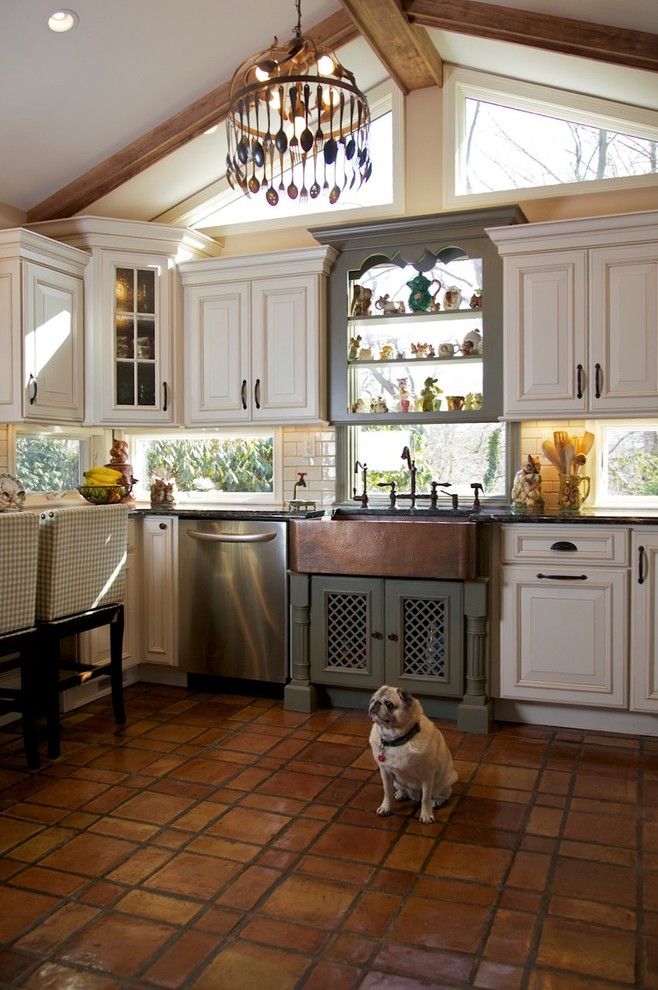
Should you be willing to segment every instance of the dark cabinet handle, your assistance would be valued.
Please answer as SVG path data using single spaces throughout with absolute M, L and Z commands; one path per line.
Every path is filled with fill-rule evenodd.
M 579 399 L 583 397 L 583 365 L 578 363 L 577 368 L 577 396 Z
M 577 552 L 577 546 L 573 543 L 569 541 L 557 541 L 550 546 L 551 551 L 568 552 Z
M 167 528 L 167 524 L 163 522 L 162 521 L 159 525 L 159 529 L 162 530 L 166 530 Z
M 382 633 L 377 631 L 373 631 L 371 634 L 371 638 L 375 640 L 381 640 L 383 639 L 383 635 Z
M 643 584 L 646 579 L 645 565 L 646 559 L 646 554 L 645 547 L 641 545 L 638 548 L 638 584 Z
M 254 389 L 254 397 L 256 409 L 261 409 L 260 400 L 260 381 L 259 377 L 256 381 Z
M 602 394 L 602 370 L 601 365 L 597 362 L 595 365 L 595 397 L 600 398 Z
M 538 579 L 573 581 L 583 581 L 587 580 L 587 575 L 571 575 L 549 574 L 544 574 L 540 572 L 536 575 Z
M 166 412 L 168 408 L 168 384 L 165 380 L 163 383 L 164 402 L 163 403 L 163 411 Z
M 397 642 L 399 637 L 396 633 L 391 632 L 387 634 L 387 639 L 392 642 Z
M 33 387 L 33 391 L 29 398 L 29 402 L 31 405 L 34 404 L 37 398 L 38 388 L 38 384 L 36 378 L 30 373 L 28 383 L 28 391 L 32 385 Z
M 246 392 L 247 380 L 243 378 L 241 388 L 241 402 L 243 410 L 247 410 Z

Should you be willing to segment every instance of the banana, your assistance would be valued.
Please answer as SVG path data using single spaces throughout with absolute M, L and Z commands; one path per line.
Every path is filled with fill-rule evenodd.
M 85 481 L 90 485 L 115 485 L 123 482 L 123 475 L 120 471 L 100 465 L 96 465 L 84 472 Z

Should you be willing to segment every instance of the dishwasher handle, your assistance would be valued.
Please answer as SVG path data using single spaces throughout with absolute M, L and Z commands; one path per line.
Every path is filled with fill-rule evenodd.
M 192 538 L 204 542 L 231 543 L 257 543 L 268 542 L 276 538 L 276 532 L 251 533 L 235 534 L 237 533 L 206 533 L 190 531 L 187 533 Z

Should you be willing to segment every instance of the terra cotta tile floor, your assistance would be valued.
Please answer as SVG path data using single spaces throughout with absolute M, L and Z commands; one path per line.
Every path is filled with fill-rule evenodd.
M 278 701 L 140 684 L 127 690 L 128 726 L 117 734 L 106 698 L 64 718 L 62 758 L 31 774 L 25 768 L 19 738 L 11 726 L 0 733 L 0 983 L 1 987 L 59 990 L 332 990 L 434 987 L 551 990 L 658 987 L 658 740 L 548 728 L 500 725 L 488 736 L 466 735 L 441 722 L 461 777 L 452 798 L 431 827 L 419 824 L 412 804 L 400 802 L 391 818 L 376 817 L 381 785 L 367 745 L 369 724 L 365 713 L 334 709 L 308 715 L 287 713 Z

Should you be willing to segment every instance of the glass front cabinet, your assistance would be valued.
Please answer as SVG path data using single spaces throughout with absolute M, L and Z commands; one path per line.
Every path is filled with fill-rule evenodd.
M 322 243 L 327 243 L 341 251 L 331 275 L 329 311 L 330 338 L 331 420 L 336 423 L 376 423 L 494 421 L 502 414 L 502 263 L 484 228 L 526 220 L 517 206 L 350 226 L 316 229 L 311 232 Z

